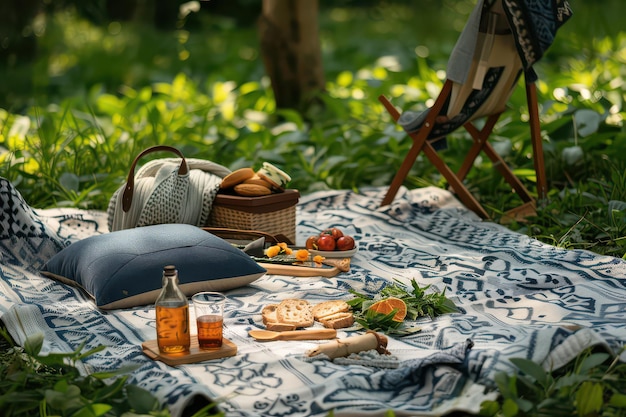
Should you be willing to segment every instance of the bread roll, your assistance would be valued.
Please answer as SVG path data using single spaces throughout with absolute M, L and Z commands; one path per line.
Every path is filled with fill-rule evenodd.
M 220 188 L 225 189 L 233 187 L 237 185 L 254 176 L 256 174 L 252 168 L 241 168 L 232 172 L 222 179 L 221 183 Z
M 289 299 L 281 301 L 276 310 L 277 322 L 296 325 L 296 327 L 311 327 L 314 323 L 314 318 L 311 310 L 311 306 L 308 301 L 300 299 Z
M 236 194 L 243 196 L 248 196 L 252 197 L 259 196 L 263 196 L 273 194 L 271 189 L 261 185 L 253 184 L 242 183 L 234 186 L 234 190 Z
M 355 321 L 353 313 L 349 312 L 339 312 L 323 318 L 319 320 L 322 325 L 327 328 L 338 329 L 345 328 L 353 326 Z
M 315 319 L 319 321 L 321 318 L 341 312 L 346 312 L 350 311 L 350 307 L 345 301 L 341 300 L 331 300 L 323 302 L 317 304 L 311 309 Z

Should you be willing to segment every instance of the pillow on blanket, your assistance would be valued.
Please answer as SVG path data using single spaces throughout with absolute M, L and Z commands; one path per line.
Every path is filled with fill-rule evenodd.
M 200 291 L 223 291 L 247 285 L 265 274 L 266 270 L 260 266 L 247 255 L 224 240 L 195 226 L 182 224 L 162 224 L 118 231 L 92 236 L 74 243 L 60 251 L 45 264 L 41 272 L 45 276 L 83 288 L 95 301 L 96 305 L 102 309 L 126 308 L 154 303 L 161 289 L 163 266 L 174 264 L 179 272 L 179 282 L 182 290 L 188 297 Z

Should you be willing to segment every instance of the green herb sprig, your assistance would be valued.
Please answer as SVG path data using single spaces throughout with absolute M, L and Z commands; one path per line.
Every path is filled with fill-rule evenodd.
M 407 314 L 405 320 L 413 321 L 418 318 L 428 316 L 432 318 L 441 315 L 459 311 L 454 302 L 445 296 L 445 291 L 427 293 L 430 285 L 422 287 L 412 278 L 410 289 L 396 279 L 394 283 L 384 287 L 376 298 L 351 290 L 349 292 L 356 297 L 346 302 L 351 306 L 356 322 L 366 329 L 400 335 L 410 334 L 415 331 L 402 328 L 404 323 L 393 320 L 396 310 L 386 314 L 378 313 L 369 309 L 375 302 L 391 297 L 395 297 L 404 301 L 407 307 Z

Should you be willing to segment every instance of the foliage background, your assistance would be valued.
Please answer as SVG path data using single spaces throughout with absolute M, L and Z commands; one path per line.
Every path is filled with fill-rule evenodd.
M 255 21 L 261 4 L 257 1 L 185 3 L 178 14 L 179 2 L 155 2 L 169 7 L 141 9 L 151 2 L 129 2 L 134 10 L 111 10 L 112 1 L 74 2 L 67 0 L 29 9 L 33 20 L 4 43 L 0 90 L 0 175 L 10 179 L 34 207 L 66 206 L 105 209 L 112 192 L 122 184 L 133 157 L 147 146 L 166 143 L 180 147 L 187 156 L 210 159 L 234 169 L 245 166 L 258 167 L 263 160 L 275 163 L 293 175 L 291 186 L 305 193 L 321 189 L 340 189 L 387 185 L 411 142 L 393 123 L 377 100 L 379 94 L 391 95 L 399 108 L 426 108 L 437 95 L 444 79 L 446 60 L 475 2 L 468 0 L 419 1 L 320 2 L 321 41 L 328 90 L 321 95 L 324 106 L 313 107 L 303 114 L 293 111 L 276 111 L 259 55 Z M 587 249 L 620 257 L 626 252 L 626 195 L 624 109 L 626 37 L 621 20 L 625 6 L 620 0 L 571 1 L 575 16 L 563 27 L 545 58 L 536 66 L 550 195 L 535 219 L 509 227 L 558 246 Z M 511 99 L 510 108 L 498 124 L 495 146 L 534 193 L 525 97 L 521 86 Z M 516 197 L 484 160 L 466 181 L 497 221 L 501 213 L 516 202 Z M 412 170 L 407 186 L 445 185 L 442 178 L 421 158 Z M 454 167 L 470 145 L 467 134 L 454 133 L 444 157 Z M 13 48 L 9 48 L 22 42 L 30 47 Z

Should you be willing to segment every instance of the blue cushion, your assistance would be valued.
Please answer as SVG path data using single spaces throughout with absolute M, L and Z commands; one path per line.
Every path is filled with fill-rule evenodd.
M 224 240 L 195 226 L 180 224 L 162 224 L 118 231 L 90 237 L 71 244 L 52 257 L 43 267 L 42 275 L 81 287 L 95 300 L 96 305 L 102 309 L 126 308 L 154 303 L 161 289 L 163 266 L 175 265 L 179 273 L 180 287 L 186 295 L 190 296 L 200 291 L 224 291 L 249 284 L 265 274 L 266 270 L 260 266 L 247 255 Z

